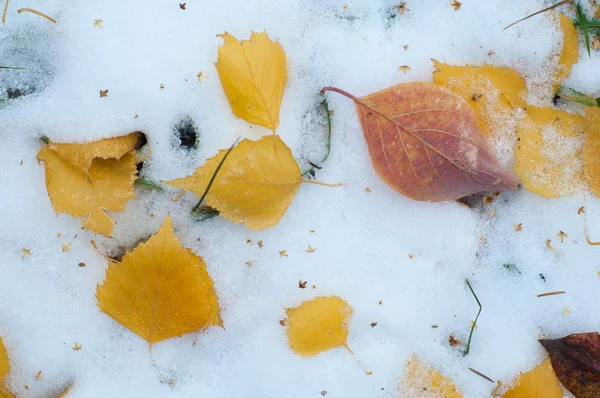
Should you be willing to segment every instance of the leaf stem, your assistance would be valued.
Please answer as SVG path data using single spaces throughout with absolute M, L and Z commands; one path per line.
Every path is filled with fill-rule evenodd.
M 22 8 L 17 10 L 17 11 L 20 15 L 23 12 L 29 12 L 40 16 L 47 19 L 52 22 L 56 24 L 56 20 L 49 16 L 39 11 L 29 8 Z
M 193 207 L 192 211 L 192 215 L 196 215 L 200 214 L 197 211 L 201 205 L 208 193 L 215 179 L 223 164 L 229 155 L 240 139 L 242 137 L 238 137 L 231 147 L 229 149 L 221 160 L 211 178 L 205 190 L 198 203 Z
M 4 11 L 3 9 L 2 19 L 1 21 L 4 25 L 6 21 L 7 9 L 8 11 L 9 1 L 11 0 L 6 0 L 5 2 Z
M 479 310 L 476 317 L 471 326 L 471 328 L 466 348 L 464 352 L 464 356 L 468 355 L 470 348 L 471 341 L 474 330 L 477 324 L 477 321 L 482 310 L 482 306 L 470 283 L 467 278 L 465 281 L 470 290 L 474 297 L 479 307 Z
M 302 183 L 306 183 L 324 186 L 329 187 L 337 187 L 343 185 L 342 183 L 330 184 L 312 180 L 308 180 L 302 179 L 301 181 Z

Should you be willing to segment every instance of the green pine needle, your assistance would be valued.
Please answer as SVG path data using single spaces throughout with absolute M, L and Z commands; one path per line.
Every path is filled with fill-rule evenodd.
M 566 99 L 579 103 L 586 106 L 595 107 L 600 107 L 600 98 L 593 98 L 587 95 L 565 86 L 561 86 L 554 94 L 560 97 Z
M 471 326 L 471 328 L 466 348 L 464 352 L 464 356 L 468 355 L 470 348 L 471 340 L 473 333 L 474 330 L 477 325 L 477 321 L 482 310 L 482 306 L 470 283 L 467 278 L 465 281 L 470 290 L 474 297 L 479 307 L 479 310 L 476 317 Z
M 0 65 L 0 69 L 4 69 L 21 70 L 26 70 L 26 68 L 18 67 L 1 66 Z
M 202 213 L 198 211 L 209 191 L 217 175 L 223 164 L 233 149 L 240 139 L 239 136 L 229 149 L 221 160 L 211 178 L 202 196 L 199 201 L 192 210 L 192 215 L 196 216 Z
M 160 191 L 161 191 L 165 190 L 159 185 L 150 181 L 140 178 L 139 178 L 134 181 L 134 184 L 140 186 Z

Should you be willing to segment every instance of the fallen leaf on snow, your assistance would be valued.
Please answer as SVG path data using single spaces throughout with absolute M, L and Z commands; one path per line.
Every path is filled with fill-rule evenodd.
M 280 249 L 279 254 L 281 258 L 286 257 L 288 257 L 287 250 L 281 250 Z
M 562 389 L 553 371 L 550 359 L 548 358 L 527 373 L 522 373 L 515 379 L 514 386 L 501 396 L 504 398 L 534 398 L 538 397 L 543 398 L 563 398 Z
M 436 70 L 433 75 L 433 83 L 449 88 L 471 104 L 481 121 L 482 131 L 488 136 L 495 137 L 499 139 L 506 135 L 506 131 L 514 129 L 515 120 L 519 120 L 518 107 L 526 107 L 525 99 L 527 95 L 525 81 L 518 73 L 508 68 L 498 67 L 489 65 L 477 66 L 452 66 L 433 60 L 434 66 Z
M 316 248 L 311 247 L 311 245 L 309 245 L 307 249 L 305 251 L 308 253 L 312 253 L 316 251 Z
M 208 205 L 220 211 L 220 215 L 236 223 L 244 223 L 252 230 L 264 229 L 277 225 L 295 196 L 302 181 L 300 170 L 289 148 L 277 135 L 263 136 L 259 141 L 242 140 L 229 154 L 205 199 Z M 206 164 L 196 169 L 192 176 L 164 182 L 176 188 L 181 188 L 193 192 L 199 196 L 203 194 L 217 167 L 228 150 L 220 150 L 217 155 L 207 160 Z
M 555 374 L 563 385 L 578 398 L 596 398 L 600 396 L 600 337 L 596 331 L 592 333 L 572 334 L 562 338 L 556 339 L 544 339 L 539 341 L 549 354 Z
M 94 28 L 102 28 L 102 26 L 103 20 L 101 19 L 95 19 L 94 26 Z
M 40 381 L 43 377 L 42 372 L 42 370 L 40 370 L 34 374 L 34 376 L 36 381 Z
M 584 142 L 583 134 L 585 119 L 579 115 L 573 114 L 557 109 L 527 106 L 527 116 L 518 123 L 517 130 L 519 140 L 515 148 L 516 164 L 514 170 L 521 180 L 526 189 L 544 197 L 549 198 L 574 195 L 584 184 L 582 149 Z
M 453 0 L 453 2 L 451 4 L 452 8 L 453 6 L 455 11 L 456 11 L 460 10 L 462 3 L 456 0 Z
M 99 92 L 100 98 L 107 97 L 108 95 L 109 90 L 107 89 L 105 90 L 100 90 Z
M 407 72 L 411 70 L 411 68 L 409 66 L 405 65 L 398 67 L 398 71 L 401 71 L 405 76 Z
M 312 356 L 336 347 L 344 347 L 352 353 L 347 345 L 348 319 L 352 313 L 352 309 L 347 302 L 339 297 L 333 296 L 329 297 L 318 297 L 310 301 L 303 302 L 300 306 L 293 308 L 286 308 L 288 328 L 287 333 L 290 348 L 297 354 L 307 357 Z
M 224 39 L 224 43 L 218 50 L 218 59 L 215 65 L 217 69 L 223 88 L 228 99 L 234 115 L 254 124 L 260 125 L 275 131 L 279 123 L 279 112 L 285 85 L 287 80 L 286 55 L 280 43 L 271 41 L 266 32 L 259 33 L 252 32 L 250 40 L 239 41 L 233 36 L 226 32 L 218 36 Z
M 561 243 L 564 243 L 564 238 L 568 238 L 568 234 L 564 233 L 565 232 L 561 230 L 561 232 L 560 230 L 558 235 L 557 233 L 557 237 L 559 237 L 561 241 Z
M 135 147 L 138 132 L 126 137 L 119 137 L 86 144 L 45 144 L 37 155 L 38 159 L 44 161 L 47 191 L 56 213 L 66 213 L 76 217 L 87 217 L 83 224 L 84 228 L 110 237 L 115 223 L 105 211 L 123 211 L 127 202 L 135 197 L 133 185 L 137 174 Z M 135 137 L 135 140 L 128 137 Z
M 22 248 L 21 251 L 21 257 L 23 258 L 27 258 L 31 256 L 31 254 L 30 250 L 26 248 Z
M 585 143 L 583 149 L 583 154 L 585 177 L 593 193 L 600 198 L 600 156 L 597 155 L 600 153 L 600 108 L 587 107 L 585 110 L 586 114 L 585 139 Z M 579 214 L 585 212 L 581 206 Z
M 409 198 L 422 201 L 437 201 L 452 200 L 483 191 L 516 191 L 518 184 L 513 174 L 500 166 L 480 129 L 480 122 L 472 107 L 463 99 L 444 87 L 429 83 L 410 83 L 393 86 L 373 94 L 359 98 L 337 88 L 325 87 L 321 92 L 334 91 L 354 100 L 374 168 L 379 175 L 389 186 Z
M 573 65 L 578 62 L 579 56 L 578 32 L 571 19 L 560 12 L 559 17 L 559 22 L 563 37 L 563 45 L 558 64 L 558 69 L 555 76 L 556 83 L 553 88 L 554 93 L 561 85 L 564 79 L 565 79 L 569 76 Z
M 446 378 L 433 369 L 427 366 L 419 360 L 417 356 L 413 355 L 406 365 L 403 378 L 398 388 L 403 397 L 419 397 L 442 398 L 463 398 L 462 394 L 450 379 Z
M 82 348 L 82 346 L 76 342 L 74 342 L 74 345 L 72 347 L 73 350 L 78 351 Z
M 222 326 L 217 295 L 203 259 L 181 245 L 175 234 L 169 215 L 156 234 L 147 241 L 124 255 L 122 261 L 109 264 L 103 285 L 98 285 L 96 297 L 101 310 L 147 341 L 149 345 L 213 325 Z

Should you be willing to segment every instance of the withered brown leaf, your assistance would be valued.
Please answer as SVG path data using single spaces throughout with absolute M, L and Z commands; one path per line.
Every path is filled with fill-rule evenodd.
M 572 393 L 579 398 L 591 398 L 600 396 L 600 335 L 596 332 L 589 333 L 573 334 L 557 339 L 541 339 L 539 341 L 549 354 L 551 359 L 553 369 L 561 383 Z
M 334 87 L 325 87 L 321 92 L 334 91 L 354 100 L 374 168 L 381 178 L 392 188 L 411 199 L 422 201 L 438 201 L 453 200 L 483 191 L 517 191 L 518 183 L 513 174 L 501 167 L 480 129 L 480 122 L 473 108 L 463 99 L 446 88 L 430 83 L 409 83 L 396 85 L 370 95 L 360 98 Z

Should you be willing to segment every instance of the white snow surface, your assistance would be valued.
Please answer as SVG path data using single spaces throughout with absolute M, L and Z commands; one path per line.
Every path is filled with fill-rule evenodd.
M 214 67 L 221 39 L 215 36 L 226 31 L 243 40 L 264 29 L 283 46 L 288 58 L 288 77 L 278 132 L 301 162 L 322 151 L 323 140 L 308 138 L 325 134 L 315 112 L 321 87 L 331 84 L 361 96 L 400 82 L 432 81 L 431 57 L 450 64 L 492 64 L 512 67 L 527 77 L 529 85 L 548 80 L 549 60 L 559 51 L 562 37 L 551 14 L 539 16 L 503 32 L 502 27 L 549 4 L 541 1 L 464 0 L 458 12 L 446 0 L 408 0 L 404 16 L 394 11 L 399 2 L 366 0 L 329 1 L 233 0 L 218 2 L 189 1 L 182 11 L 177 0 L 11 1 L 5 25 L 0 25 L 0 65 L 26 67 L 25 71 L 0 70 L 0 99 L 16 88 L 27 94 L 0 106 L 0 332 L 13 366 L 6 383 L 20 397 L 46 397 L 73 381 L 72 397 L 319 397 L 324 389 L 329 397 L 395 397 L 405 364 L 413 353 L 457 384 L 466 397 L 488 397 L 494 385 L 467 370 L 471 367 L 505 383 L 536 365 L 547 355 L 536 339 L 599 330 L 600 248 L 587 245 L 583 230 L 586 216 L 592 239 L 600 237 L 600 201 L 589 194 L 549 200 L 526 191 L 501 195 L 491 206 L 469 209 L 454 203 L 421 203 L 406 199 L 384 184 L 372 167 L 352 101 L 330 93 L 330 107 L 334 109 L 332 153 L 316 176 L 320 181 L 344 183 L 339 189 L 304 184 L 278 226 L 258 233 L 219 217 L 195 222 L 189 213 L 198 198 L 189 193 L 174 204 L 175 190 L 159 192 L 139 187 L 123 213 L 113 213 L 117 226 L 110 240 L 81 229 L 81 221 L 65 214 L 56 217 L 47 194 L 43 167 L 36 160 L 42 134 L 55 141 L 84 142 L 140 130 L 146 134 L 152 147 L 152 157 L 144 163 L 143 177 L 155 182 L 188 175 L 219 149 L 229 147 L 238 136 L 255 140 L 270 132 L 233 116 Z M 204 258 L 218 294 L 224 328 L 215 327 L 157 343 L 149 350 L 146 342 L 99 310 L 95 299 L 96 286 L 104 280 L 107 262 L 90 244 L 91 238 L 109 255 L 156 232 L 169 212 L 182 244 Z M 283 310 L 318 296 L 340 295 L 352 306 L 348 342 L 362 366 L 342 347 L 309 358 L 302 358 L 288 347 Z M 580 59 L 566 84 L 596 97 L 600 96 L 600 53 L 588 57 L 581 42 Z M 172 126 L 188 115 L 201 130 L 200 147 L 193 152 L 178 148 Z M 468 356 L 447 344 L 450 333 L 465 342 L 478 307 L 465 282 L 468 277 L 483 306 Z M 56 25 L 34 14 L 15 12 L 26 5 L 56 18 Z M 567 294 L 537 299 L 536 294 L 563 289 Z M 562 230 L 570 236 L 562 244 L 556 235 Z M 72 242 L 70 253 L 61 251 L 61 244 Z M 308 289 L 298 289 L 298 280 L 308 280 Z M 403 64 L 412 68 L 406 75 L 396 69 Z M 31 250 L 30 258 L 21 258 L 22 247 Z M 550 238 L 558 256 L 544 246 Z M 200 83 L 196 76 L 201 70 L 209 77 Z M 511 263 L 520 270 L 511 272 L 502 265 Z M 41 369 L 43 378 L 37 382 L 33 375 Z M 78 352 L 71 348 L 75 341 L 83 346 Z M 514 223 L 522 223 L 523 231 L 515 232 Z M 98 91 L 107 89 L 108 96 L 100 99 Z M 281 258 L 278 251 L 286 249 L 289 257 Z M 102 28 L 94 27 L 95 19 L 102 19 Z M 585 204 L 585 216 L 576 213 Z

